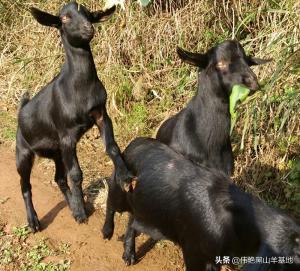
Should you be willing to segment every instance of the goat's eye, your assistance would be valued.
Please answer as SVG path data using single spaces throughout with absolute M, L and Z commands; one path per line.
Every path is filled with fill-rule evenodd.
M 63 15 L 61 18 L 61 22 L 63 23 L 67 23 L 71 20 L 70 16 L 67 15 Z
M 223 61 L 220 61 L 216 64 L 216 68 L 220 70 L 224 70 L 228 69 L 228 63 L 227 63 Z

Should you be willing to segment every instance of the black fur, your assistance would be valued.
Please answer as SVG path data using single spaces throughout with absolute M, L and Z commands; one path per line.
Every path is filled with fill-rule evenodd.
M 82 188 L 82 172 L 79 165 L 76 153 L 76 145 L 83 134 L 95 124 L 99 127 L 108 154 L 113 161 L 117 172 L 117 178 L 119 182 L 129 181 L 132 176 L 125 164 L 121 155 L 120 150 L 114 139 L 112 123 L 105 109 L 107 95 L 104 87 L 98 77 L 89 43 L 94 36 L 94 29 L 92 24 L 106 19 L 114 12 L 115 7 L 105 11 L 90 12 L 84 6 L 71 2 L 63 7 L 58 16 L 52 15 L 34 8 L 31 9 L 31 13 L 39 23 L 48 26 L 53 26 L 59 29 L 65 52 L 65 61 L 59 74 L 34 97 L 29 101 L 28 94 L 22 99 L 18 119 L 18 125 L 16 143 L 16 158 L 17 170 L 21 177 L 21 187 L 26 207 L 28 223 L 33 232 L 40 230 L 40 224 L 32 202 L 30 179 L 34 156 L 37 155 L 53 159 L 56 167 L 55 179 L 71 209 L 74 217 L 81 224 L 87 217 L 85 212 Z M 72 192 L 68 186 L 67 175 L 72 183 Z
M 145 232 L 155 239 L 166 238 L 176 243 L 182 248 L 186 270 L 193 271 L 206 270 L 206 265 L 211 264 L 217 270 L 221 267 L 214 264 L 216 256 L 252 256 L 257 254 L 263 256 L 293 256 L 297 265 L 269 265 L 267 270 L 295 270 L 300 267 L 300 224 L 294 221 L 284 213 L 267 205 L 257 198 L 240 190 L 225 174 L 218 170 L 196 165 L 171 149 L 167 146 L 154 139 L 139 138 L 130 143 L 124 153 L 124 158 L 128 166 L 137 177 L 138 181 L 134 190 L 128 193 L 122 192 L 114 177 L 109 184 L 109 191 L 107 203 L 107 214 L 104 226 L 104 234 L 108 234 L 106 238 L 111 238 L 113 233 L 113 215 L 115 211 L 121 212 L 128 211 L 132 214 L 125 238 L 125 249 L 123 257 L 127 264 L 131 264 L 135 258 L 134 239 L 137 231 Z M 261 269 L 252 265 L 251 271 Z
M 237 84 L 241 84 L 245 85 L 253 91 L 257 90 L 259 86 L 255 75 L 249 66 L 252 65 L 262 64 L 268 61 L 255 58 L 246 55 L 241 45 L 236 41 L 226 41 L 211 49 L 205 54 L 191 53 L 179 48 L 177 50 L 179 56 L 183 61 L 196 66 L 203 70 L 199 75 L 197 93 L 184 109 L 163 123 L 157 133 L 157 139 L 166 144 L 176 151 L 182 154 L 193 162 L 222 170 L 230 176 L 233 172 L 233 156 L 230 139 L 230 126 L 229 97 L 233 86 Z

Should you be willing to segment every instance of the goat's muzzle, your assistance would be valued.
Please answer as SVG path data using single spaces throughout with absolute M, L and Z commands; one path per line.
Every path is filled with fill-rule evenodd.
M 90 25 L 85 24 L 83 27 L 82 33 L 84 37 L 85 36 L 88 39 L 92 39 L 94 35 L 95 31 L 93 25 L 90 24 Z
M 249 88 L 251 92 L 255 92 L 256 91 L 260 88 L 260 86 L 258 82 L 256 77 L 249 77 L 245 79 L 244 80 L 244 85 L 248 88 Z

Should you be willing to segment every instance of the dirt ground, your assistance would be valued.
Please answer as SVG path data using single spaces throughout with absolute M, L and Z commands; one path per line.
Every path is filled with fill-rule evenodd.
M 40 219 L 43 230 L 35 234 L 30 234 L 29 239 L 40 238 L 46 237 L 53 244 L 66 243 L 70 244 L 71 270 L 107 271 L 132 270 L 146 271 L 161 270 L 184 270 L 182 258 L 180 250 L 175 246 L 168 242 L 160 242 L 154 245 L 149 241 L 148 237 L 143 235 L 137 238 L 137 254 L 139 259 L 137 264 L 133 266 L 127 267 L 122 260 L 123 244 L 118 240 L 124 232 L 126 220 L 126 216 L 118 216 L 116 220 L 116 230 L 112 240 L 108 241 L 103 240 L 100 231 L 104 221 L 103 210 L 98 210 L 94 211 L 89 218 L 88 223 L 80 225 L 75 222 L 58 188 L 51 184 L 53 173 L 51 169 L 46 170 L 36 162 L 31 179 L 34 205 Z M 16 171 L 14 153 L 11 147 L 0 146 L 0 199 L 6 199 L 0 203 L 0 216 L 1 222 L 6 224 L 6 228 L 26 224 L 26 219 L 25 208 L 20 190 L 19 181 L 19 177 Z

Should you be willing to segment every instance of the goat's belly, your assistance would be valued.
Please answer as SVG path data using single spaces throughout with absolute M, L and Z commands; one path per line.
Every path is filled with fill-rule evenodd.
M 31 146 L 33 151 L 39 156 L 42 157 L 48 158 L 52 158 L 59 149 L 59 144 L 58 140 L 54 140 L 49 138 L 44 138 L 42 139 L 41 139 L 37 142 L 36 142 Z
M 146 224 L 135 219 L 132 225 L 133 228 L 138 231 L 144 233 L 148 235 L 154 240 L 167 240 L 168 238 L 162 234 L 160 230 L 154 227 L 147 225 Z
M 87 123 L 82 123 L 77 125 L 77 126 L 70 130 L 72 130 L 71 132 L 72 136 L 73 134 L 76 139 L 76 141 L 79 141 L 80 139 L 94 124 L 93 122 L 85 122 Z
M 43 129 L 43 127 L 39 128 L 41 129 L 35 129 L 23 131 L 21 131 L 23 137 L 32 150 L 33 151 L 37 154 L 44 157 L 46 155 L 40 155 L 39 153 L 43 154 L 47 150 L 57 150 L 59 147 L 59 142 L 57 133 L 48 129 Z M 32 133 L 28 132 L 32 130 Z M 37 127 L 32 127 L 35 128 Z

